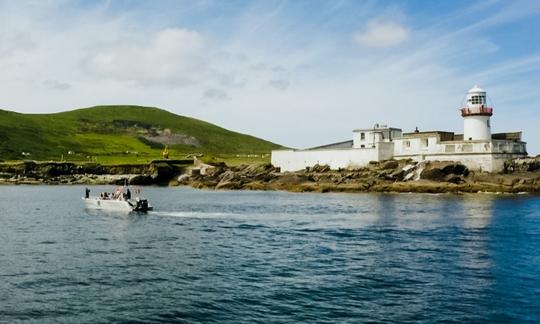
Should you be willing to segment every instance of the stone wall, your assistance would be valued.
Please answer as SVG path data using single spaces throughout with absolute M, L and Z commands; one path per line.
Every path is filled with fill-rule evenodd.
M 380 157 L 379 147 L 373 148 L 348 149 L 334 150 L 282 150 L 272 151 L 271 164 L 280 168 L 282 172 L 289 171 L 298 171 L 314 165 L 327 165 L 334 169 L 361 167 L 366 165 L 371 161 L 379 161 Z M 383 154 L 388 154 L 389 148 L 385 145 Z

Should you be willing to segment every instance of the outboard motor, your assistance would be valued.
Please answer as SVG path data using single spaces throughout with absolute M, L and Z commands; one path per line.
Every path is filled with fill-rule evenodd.
M 140 199 L 142 200 L 137 200 L 137 205 L 136 203 L 135 211 L 139 211 L 144 212 L 148 211 L 148 201 L 145 199 Z

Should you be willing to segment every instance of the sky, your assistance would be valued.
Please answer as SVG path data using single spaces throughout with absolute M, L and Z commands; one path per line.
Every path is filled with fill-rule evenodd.
M 465 92 L 476 83 L 486 90 L 494 112 L 492 122 L 493 132 L 522 131 L 531 155 L 540 154 L 540 0 L 441 1 L 311 0 L 269 1 L 155 0 L 68 1 L 62 0 L 0 1 L 0 108 L 25 113 L 47 113 L 105 104 L 132 104 L 159 107 L 178 114 L 201 119 L 229 129 L 263 138 L 289 147 L 302 148 L 352 139 L 352 129 L 372 127 L 376 122 L 412 132 L 416 126 L 422 131 L 435 130 L 462 132 L 463 122 L 457 109 L 464 104 Z

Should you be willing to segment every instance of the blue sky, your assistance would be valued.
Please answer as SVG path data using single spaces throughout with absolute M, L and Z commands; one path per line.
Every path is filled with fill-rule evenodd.
M 462 131 L 462 121 L 458 111 L 467 90 L 476 83 L 486 89 L 495 111 L 492 123 L 495 132 L 523 130 L 530 154 L 540 154 L 540 90 L 540 1 L 189 1 L 0 1 L 0 108 L 23 112 L 53 112 L 101 104 L 135 104 L 157 106 L 179 114 L 195 117 L 292 147 L 307 147 L 351 138 L 351 130 L 381 123 L 404 129 Z

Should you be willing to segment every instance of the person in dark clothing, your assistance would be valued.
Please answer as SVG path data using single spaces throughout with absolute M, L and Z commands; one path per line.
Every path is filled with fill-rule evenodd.
M 129 200 L 131 199 L 131 192 L 129 188 L 128 188 L 126 192 L 126 199 Z
M 89 188 L 85 188 L 85 198 L 88 199 L 89 198 L 90 190 Z

